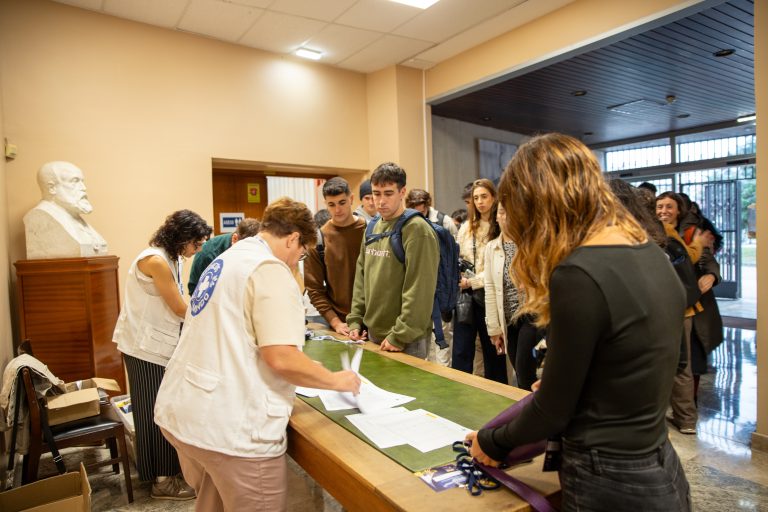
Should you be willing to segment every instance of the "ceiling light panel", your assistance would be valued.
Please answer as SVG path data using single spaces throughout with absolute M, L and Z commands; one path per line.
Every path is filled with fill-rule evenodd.
M 260 9 L 228 3 L 194 0 L 190 5 L 178 25 L 180 29 L 213 37 L 230 42 L 237 42 L 264 11 Z
M 289 53 L 302 45 L 326 26 L 326 22 L 267 11 L 257 21 L 253 27 L 240 39 L 239 43 L 277 53 Z
M 459 1 L 449 1 L 445 0 L 434 5 L 428 13 L 424 12 L 394 30 L 393 34 L 416 39 L 428 40 L 435 42 L 441 42 L 483 21 L 491 18 L 511 8 L 514 3 L 509 0 Z
M 422 9 L 426 9 L 430 7 L 434 4 L 440 0 L 390 0 L 391 2 L 405 5 Z

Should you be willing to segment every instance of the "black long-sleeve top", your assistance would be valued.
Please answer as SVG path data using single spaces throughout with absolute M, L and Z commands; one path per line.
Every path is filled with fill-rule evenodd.
M 550 279 L 550 306 L 551 316 L 547 337 L 548 351 L 540 388 L 530 405 L 513 421 L 498 428 L 481 430 L 477 436 L 483 451 L 495 460 L 502 460 L 512 448 L 559 434 L 577 445 L 617 454 L 644 454 L 658 447 L 667 437 L 665 415 L 678 359 L 685 302 L 683 289 L 666 255 L 653 242 L 633 246 L 585 246 L 578 248 L 557 266 Z

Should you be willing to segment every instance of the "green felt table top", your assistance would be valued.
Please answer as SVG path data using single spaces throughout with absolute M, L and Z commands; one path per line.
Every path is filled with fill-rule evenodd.
M 452 380 L 366 350 L 362 359 L 360 373 L 376 385 L 391 392 L 412 396 L 415 400 L 404 405 L 408 410 L 423 409 L 476 431 L 500 412 L 514 403 L 512 399 Z M 413 472 L 454 461 L 455 455 L 450 446 L 423 453 L 407 444 L 381 450 L 368 440 L 345 416 L 352 414 L 358 414 L 359 410 L 326 411 L 319 398 L 299 397 L 333 421 L 406 468 Z M 350 357 L 353 349 L 343 343 L 321 340 L 309 340 L 303 350 L 309 357 L 322 363 L 333 372 L 341 369 L 340 353 L 350 350 Z

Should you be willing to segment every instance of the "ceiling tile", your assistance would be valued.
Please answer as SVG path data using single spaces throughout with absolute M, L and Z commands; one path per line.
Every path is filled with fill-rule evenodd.
M 356 0 L 277 0 L 268 8 L 271 10 L 326 21 L 332 21 L 334 20 L 356 2 Z
M 180 29 L 232 42 L 237 41 L 248 29 L 264 11 L 256 8 L 221 2 L 214 2 L 203 0 L 193 0 L 178 25 Z
M 386 35 L 381 38 L 354 55 L 338 64 L 340 67 L 366 73 L 375 71 L 391 65 L 399 63 L 423 51 L 430 46 L 431 42 L 390 35 Z
M 463 0 L 442 0 L 411 20 L 396 29 L 392 33 L 397 35 L 436 42 L 441 42 L 481 22 L 491 18 L 519 4 L 521 0 L 474 0 L 470 2 Z
M 122 0 L 104 0 L 104 4 L 103 9 L 105 13 L 116 16 L 154 25 L 170 28 L 175 27 L 181 18 L 189 2 L 188 0 L 165 0 L 161 2 L 154 0 L 133 0 L 129 2 Z
M 251 7 L 264 8 L 268 7 L 274 0 L 216 0 L 222 2 Z
M 386 0 L 360 0 L 335 20 L 336 23 L 353 27 L 384 32 L 389 32 L 422 12 L 420 9 Z
M 573 0 L 540 0 L 532 1 L 520 0 L 519 5 L 474 26 L 417 56 L 420 59 L 435 62 L 440 62 L 456 55 L 468 49 L 508 32 L 513 29 L 575 1 Z
M 59 3 L 73 6 L 86 9 L 100 11 L 101 9 L 102 0 L 53 0 Z
M 323 52 L 322 62 L 331 64 L 335 64 L 347 58 L 361 50 L 374 41 L 382 37 L 381 33 L 363 30 L 334 24 L 330 24 L 307 42 L 307 46 L 313 49 L 319 50 Z
M 277 53 L 287 53 L 292 52 L 303 45 L 311 37 L 319 32 L 326 24 L 325 22 L 268 11 L 266 11 L 255 24 L 241 39 L 238 43 Z

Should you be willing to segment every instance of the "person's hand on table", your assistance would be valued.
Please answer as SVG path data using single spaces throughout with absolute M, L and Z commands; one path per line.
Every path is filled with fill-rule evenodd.
M 346 336 L 350 336 L 350 330 L 348 325 L 337 317 L 330 321 L 331 328 L 337 333 Z
M 380 349 L 384 351 L 399 352 L 401 352 L 403 349 L 397 347 L 388 342 L 388 340 L 384 339 L 380 345 Z
M 477 439 L 477 431 L 474 431 L 467 434 L 465 438 L 465 444 L 469 445 L 469 452 L 472 457 L 481 463 L 493 467 L 498 467 L 499 463 L 484 453 Z
M 367 331 L 363 330 L 362 332 L 358 329 L 354 329 L 349 331 L 350 332 L 346 335 L 353 341 L 367 340 Z
M 356 395 L 358 394 L 360 390 L 361 380 L 358 374 L 351 370 L 343 370 L 333 373 L 337 380 L 335 390 L 343 392 L 351 392 Z

